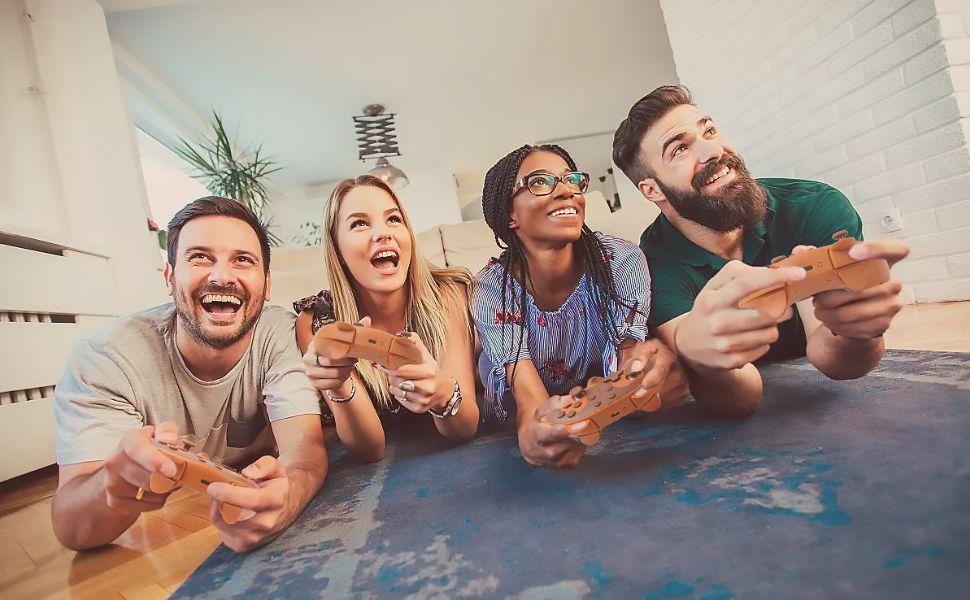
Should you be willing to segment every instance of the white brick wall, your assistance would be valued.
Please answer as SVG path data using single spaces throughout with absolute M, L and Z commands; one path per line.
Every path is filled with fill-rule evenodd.
M 970 0 L 661 0 L 678 76 L 739 149 L 756 176 L 782 176 L 821 180 L 838 187 L 852 200 L 863 219 L 867 238 L 894 237 L 912 245 L 912 256 L 895 271 L 905 284 L 905 299 L 919 302 L 970 299 L 970 18 Z M 903 213 L 904 230 L 887 234 L 880 229 L 880 215 L 895 207 Z

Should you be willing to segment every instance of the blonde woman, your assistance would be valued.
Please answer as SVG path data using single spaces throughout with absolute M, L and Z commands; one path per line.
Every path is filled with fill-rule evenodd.
M 321 393 L 335 423 L 338 436 L 356 458 L 366 462 L 381 461 L 386 443 L 382 419 L 431 418 L 440 433 L 449 440 L 464 441 L 474 436 L 480 416 L 475 397 L 473 366 L 473 322 L 468 311 L 472 278 L 466 270 L 435 267 L 420 256 L 409 219 L 393 189 L 377 177 L 365 175 L 338 183 L 326 207 L 322 229 L 326 256 L 326 266 L 332 289 L 295 302 L 297 337 L 309 380 Z M 394 370 L 356 359 L 330 360 L 316 353 L 311 337 L 320 327 L 335 320 L 360 323 L 391 333 L 413 337 L 425 358 L 420 364 L 406 365 Z

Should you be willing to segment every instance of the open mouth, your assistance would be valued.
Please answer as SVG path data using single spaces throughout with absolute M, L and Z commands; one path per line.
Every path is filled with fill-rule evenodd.
M 733 171 L 728 165 L 722 165 L 716 172 L 703 183 L 704 187 L 712 186 L 719 181 L 729 176 Z
M 376 252 L 372 257 L 370 263 L 380 272 L 392 272 L 396 270 L 400 260 L 400 257 L 397 251 L 390 249 L 387 249 Z
M 574 207 L 565 207 L 553 211 L 547 214 L 552 217 L 570 217 L 578 215 L 578 210 Z
M 223 294 L 207 294 L 202 297 L 201 303 L 203 308 L 207 313 L 215 315 L 231 315 L 237 313 L 240 309 L 242 305 L 242 300 L 236 296 Z

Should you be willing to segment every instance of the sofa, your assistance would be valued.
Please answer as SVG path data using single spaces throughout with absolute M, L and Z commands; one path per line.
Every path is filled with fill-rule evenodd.
M 417 245 L 422 255 L 433 263 L 444 266 L 466 267 L 474 274 L 484 266 L 490 258 L 501 252 L 495 242 L 494 235 L 483 219 L 440 225 L 417 235 Z M 282 248 L 273 250 L 271 260 L 272 285 L 270 303 L 292 309 L 293 301 L 316 293 L 329 286 L 326 275 L 324 253 L 321 245 L 302 248 Z M 652 203 L 638 199 L 612 213 L 602 195 L 599 191 L 586 194 L 586 223 L 590 228 L 637 243 L 644 228 L 660 213 Z

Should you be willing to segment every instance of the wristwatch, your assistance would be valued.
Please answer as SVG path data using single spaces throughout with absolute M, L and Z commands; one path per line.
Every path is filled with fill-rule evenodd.
M 444 408 L 439 412 L 432 408 L 428 411 L 434 418 L 445 419 L 450 418 L 456 415 L 459 411 L 462 399 L 460 387 L 456 379 L 455 382 L 455 388 L 452 396 Z

